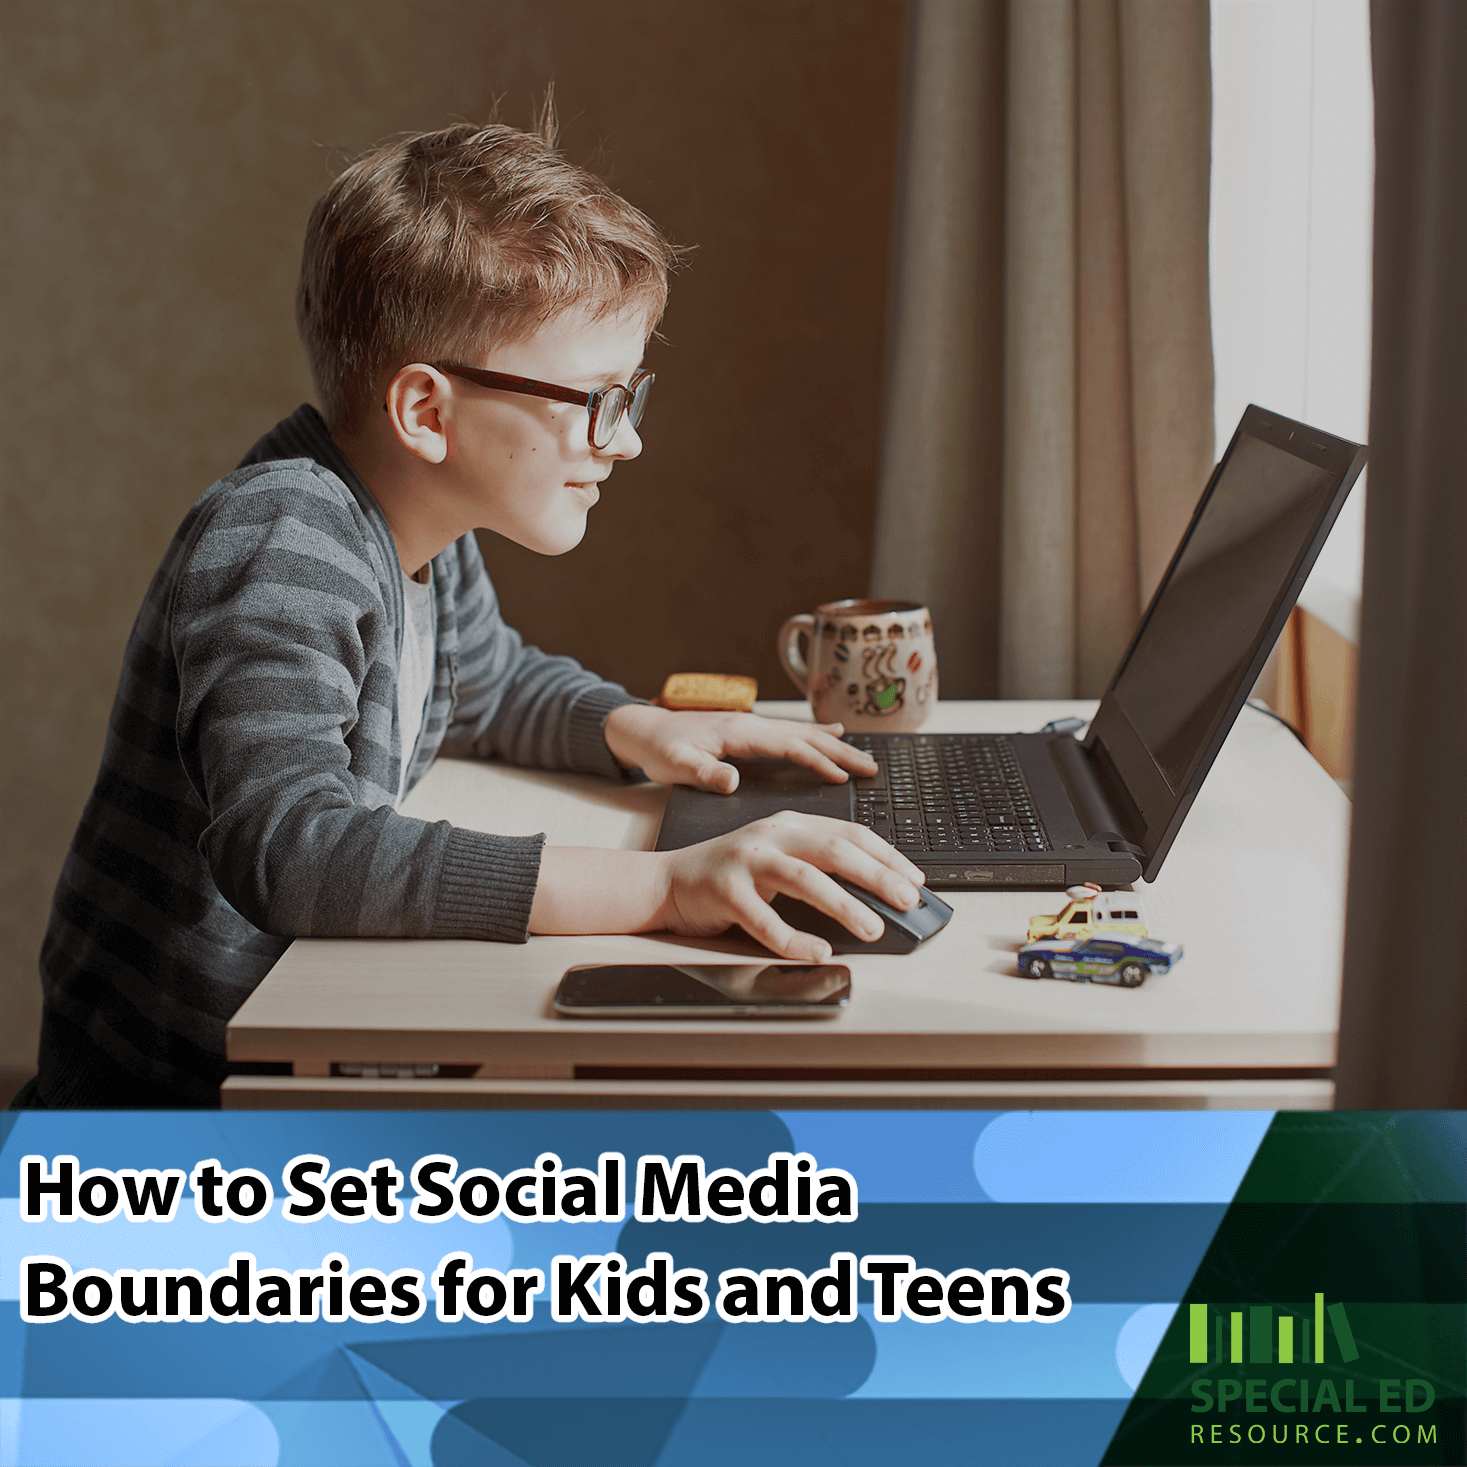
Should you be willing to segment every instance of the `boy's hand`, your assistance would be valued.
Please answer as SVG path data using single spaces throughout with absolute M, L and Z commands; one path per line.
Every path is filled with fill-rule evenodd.
M 819 725 L 765 718 L 749 713 L 675 711 L 631 703 L 614 710 L 604 725 L 606 742 L 614 758 L 626 768 L 641 768 L 650 780 L 671 784 L 685 784 L 719 793 L 732 793 L 738 786 L 738 771 L 722 760 L 732 757 L 786 759 L 808 768 L 834 783 L 844 782 L 851 775 L 872 776 L 878 768 L 870 756 L 841 741 L 842 724 Z
M 656 925 L 686 936 L 711 936 L 736 923 L 780 957 L 822 963 L 831 957 L 831 946 L 823 939 L 790 927 L 769 907 L 769 900 L 781 893 L 799 899 L 837 919 L 862 940 L 873 941 L 883 933 L 882 919 L 829 878 L 834 873 L 875 894 L 889 905 L 904 912 L 916 904 L 924 874 L 900 853 L 865 827 L 818 816 L 783 812 L 707 842 L 662 854 L 662 900 Z

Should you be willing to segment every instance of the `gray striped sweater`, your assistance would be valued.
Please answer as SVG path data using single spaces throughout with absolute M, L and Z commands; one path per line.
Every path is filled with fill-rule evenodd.
M 603 733 L 605 717 L 631 695 L 565 659 L 528 647 L 502 619 L 474 537 L 465 535 L 433 560 L 438 635 L 433 686 L 416 752 L 400 749 L 395 692 L 404 616 L 400 566 L 389 528 L 376 502 L 335 446 L 315 409 L 305 405 L 259 442 L 236 471 L 209 488 L 184 520 L 149 588 L 128 644 L 99 773 L 62 871 L 41 956 L 44 1005 L 38 1088 L 47 1106 L 215 1105 L 224 1071 L 224 1025 L 296 936 L 413 936 L 525 941 L 543 836 L 506 838 L 408 818 L 394 811 L 401 759 L 411 757 L 410 787 L 441 752 L 617 776 Z

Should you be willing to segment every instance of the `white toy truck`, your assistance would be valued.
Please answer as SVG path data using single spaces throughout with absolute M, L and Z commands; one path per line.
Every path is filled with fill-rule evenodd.
M 1067 888 L 1068 904 L 1057 914 L 1036 914 L 1030 918 L 1027 941 L 1031 942 L 1049 939 L 1081 940 L 1102 932 L 1122 932 L 1141 937 L 1149 936 L 1135 893 L 1126 892 L 1105 892 L 1093 882 Z

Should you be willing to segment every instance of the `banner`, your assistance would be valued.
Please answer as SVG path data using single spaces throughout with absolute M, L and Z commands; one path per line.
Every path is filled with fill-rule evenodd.
M 384 1113 L 21 1113 L 0 1122 L 0 1462 L 12 1464 L 409 1467 L 882 1463 L 1463 1463 L 1467 1342 L 1467 1115 L 1225 1112 L 412 1112 Z

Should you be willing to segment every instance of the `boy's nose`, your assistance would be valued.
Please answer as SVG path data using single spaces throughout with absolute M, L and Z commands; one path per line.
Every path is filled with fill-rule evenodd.
M 632 459 L 638 456 L 642 450 L 642 442 L 629 416 L 624 414 L 619 423 L 611 441 L 604 449 L 596 450 L 599 456 L 615 459 Z

